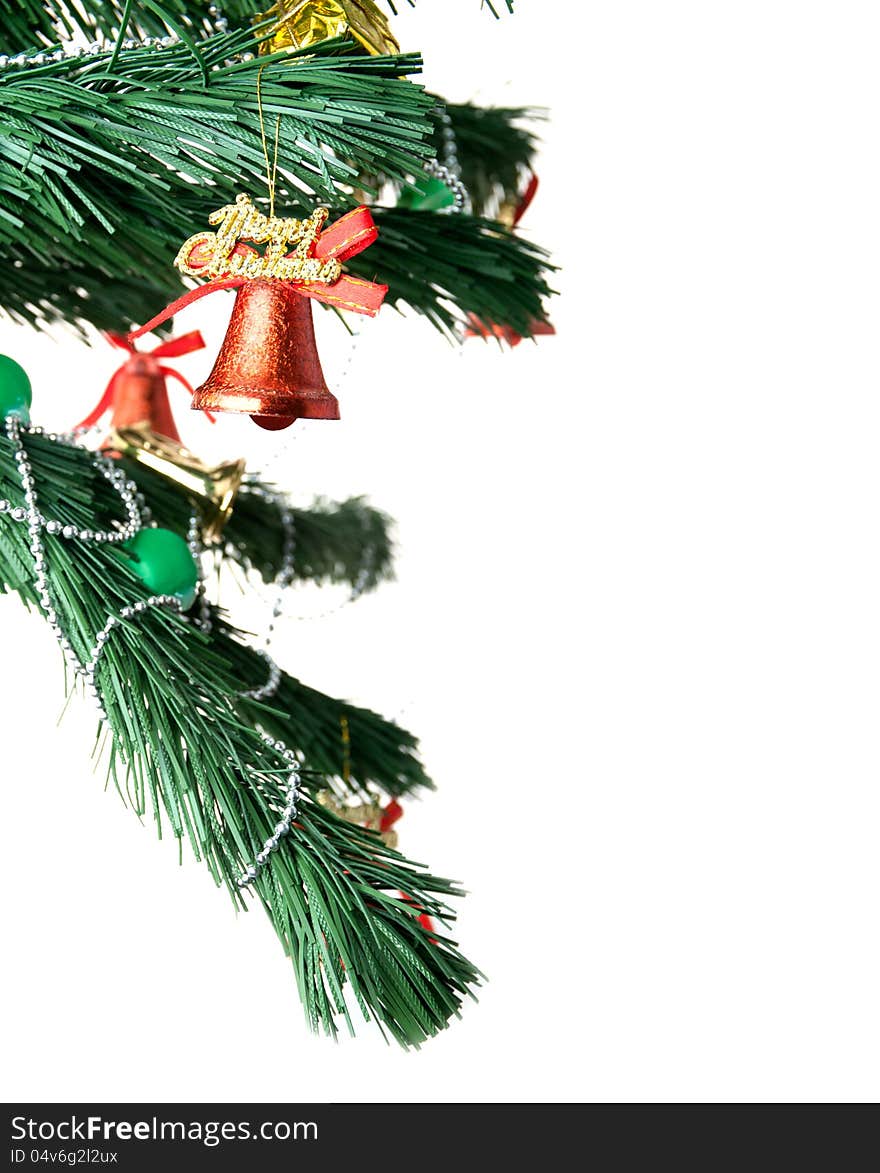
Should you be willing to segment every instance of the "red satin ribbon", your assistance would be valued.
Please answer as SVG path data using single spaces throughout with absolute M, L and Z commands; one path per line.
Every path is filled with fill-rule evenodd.
M 132 355 L 141 354 L 158 359 L 163 358 L 176 358 L 193 352 L 206 346 L 200 331 L 194 331 L 162 342 L 151 351 L 138 351 L 129 337 L 107 331 L 104 335 L 109 342 Z M 117 382 L 127 364 L 123 363 L 112 375 L 97 405 L 76 427 L 81 428 L 88 428 L 97 424 L 105 413 L 111 409 L 114 403 Z M 160 363 L 157 367 L 163 376 L 176 378 L 187 390 L 192 397 L 194 389 L 185 377 L 176 370 Z M 215 422 L 211 413 L 205 412 L 211 422 Z
M 288 282 L 297 293 L 336 307 L 371 316 L 377 314 L 387 292 L 388 286 L 343 274 L 331 285 L 313 282 Z M 370 246 L 377 239 L 378 231 L 369 209 L 359 207 L 345 215 L 319 234 L 315 243 L 313 254 L 319 260 L 335 259 L 344 262 Z M 129 339 L 134 340 L 149 332 L 194 302 L 215 291 L 238 288 L 251 279 L 239 276 L 226 277 L 220 276 L 178 298 L 147 323 L 129 334 Z M 240 242 L 233 251 L 234 255 L 246 256 L 257 252 L 248 245 Z M 189 268 L 198 268 L 200 245 L 195 245 L 188 259 Z

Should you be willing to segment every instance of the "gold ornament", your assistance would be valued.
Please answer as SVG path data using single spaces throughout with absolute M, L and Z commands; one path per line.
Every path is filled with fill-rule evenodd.
M 181 487 L 201 512 L 203 525 L 202 537 L 206 543 L 219 539 L 225 524 L 231 514 L 236 496 L 245 471 L 245 462 L 241 459 L 210 467 L 178 442 L 154 432 L 146 421 L 138 424 L 113 430 L 104 445 L 105 449 L 118 453 L 148 468 Z
M 372 0 L 279 0 L 270 9 L 254 18 L 258 22 L 277 18 L 277 23 L 270 38 L 261 44 L 260 52 L 265 55 L 289 48 L 298 49 L 309 48 L 324 40 L 350 33 L 370 55 L 393 55 L 400 52 L 400 46 L 392 34 L 387 18 Z
M 395 849 L 398 844 L 398 833 L 392 828 L 385 831 L 380 831 L 383 811 L 377 798 L 368 803 L 346 805 L 342 803 L 328 790 L 321 790 L 316 796 L 318 803 L 346 822 L 363 827 L 368 830 L 380 832 L 381 840 L 390 848 Z

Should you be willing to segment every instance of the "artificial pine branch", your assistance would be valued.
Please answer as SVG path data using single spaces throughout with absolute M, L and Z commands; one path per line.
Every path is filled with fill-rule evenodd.
M 224 63 L 250 41 L 250 34 L 227 34 L 204 42 L 210 84 L 205 88 L 187 48 L 127 50 L 110 78 L 103 58 L 0 74 L 0 100 L 7 105 L 7 119 L 0 121 L 0 242 L 8 261 L 0 270 L 0 305 L 15 319 L 38 326 L 63 321 L 124 330 L 146 319 L 181 290 L 171 262 L 184 238 L 205 225 L 208 213 L 242 189 L 263 192 L 266 182 L 255 91 L 260 62 Z M 342 212 L 353 204 L 346 186 L 371 169 L 397 179 L 417 173 L 432 152 L 432 99 L 398 74 L 418 68 L 418 58 L 377 58 L 352 54 L 349 43 L 327 42 L 309 55 L 268 57 L 261 84 L 265 120 L 282 115 L 278 203 L 293 215 L 308 208 L 302 189 Z M 386 234 L 351 269 L 390 284 L 392 302 L 405 302 L 445 330 L 471 312 L 527 334 L 529 322 L 544 317 L 539 301 L 548 291 L 544 253 L 476 219 L 377 209 L 377 219 Z
M 359 595 L 371 591 L 393 576 L 393 549 L 390 531 L 392 522 L 384 513 L 368 505 L 364 498 L 358 497 L 339 503 L 316 499 L 309 510 L 293 509 L 296 554 L 295 577 L 322 585 L 349 584 Z M 245 486 L 239 494 L 233 515 L 224 533 L 224 557 L 235 561 L 246 570 L 255 570 L 266 582 L 274 580 L 281 565 L 284 536 L 279 507 Z
M 528 337 L 532 321 L 546 319 L 543 301 L 552 291 L 547 277 L 553 270 L 544 250 L 494 223 L 477 217 L 400 209 L 373 208 L 380 237 L 367 252 L 349 262 L 350 271 L 389 284 L 389 303 L 409 306 L 448 333 L 470 313 L 512 328 Z M 16 321 L 40 328 L 65 323 L 85 334 L 84 324 L 121 332 L 149 319 L 160 307 L 180 295 L 182 286 L 170 260 L 194 225 L 205 221 L 175 213 L 176 229 L 169 225 L 160 233 L 145 226 L 125 240 L 94 234 L 104 247 L 122 248 L 129 278 L 107 277 L 96 264 L 70 265 L 59 252 L 51 258 L 54 267 L 28 269 L 33 257 L 10 245 L 6 251 L 11 263 L 0 268 L 0 307 Z
M 531 335 L 534 322 L 547 320 L 542 300 L 552 293 L 547 276 L 553 269 L 544 250 L 489 220 L 463 214 L 450 215 L 399 208 L 373 210 L 380 234 L 370 251 L 350 261 L 351 270 L 367 277 L 379 273 L 390 289 L 386 301 L 405 303 L 426 316 L 439 329 L 452 333 L 464 314 L 474 313 L 481 320 L 510 326 L 525 338 Z
M 373 712 L 327 696 L 283 672 L 278 690 L 270 703 L 241 699 L 237 705 L 250 722 L 258 721 L 269 733 L 299 748 L 310 770 L 324 776 L 331 789 L 364 797 L 372 786 L 395 798 L 433 785 L 417 756 L 418 742 L 412 734 Z M 348 584 L 359 595 L 371 591 L 392 576 L 392 549 L 389 518 L 357 497 L 337 504 L 319 498 L 310 509 L 292 509 L 295 542 L 294 579 L 320 584 Z M 265 485 L 244 486 L 239 492 L 233 512 L 223 534 L 222 557 L 272 583 L 281 567 L 285 536 L 279 504 L 265 498 Z M 142 491 L 162 525 L 185 533 L 192 508 L 176 486 L 141 464 L 125 459 L 120 462 Z M 250 691 L 266 682 L 267 662 L 239 638 L 221 614 L 214 613 L 211 642 L 220 641 L 222 656 L 233 664 L 241 690 Z M 349 749 L 347 765 L 340 733 L 343 717 L 349 726 Z
M 261 723 L 284 720 L 241 698 L 242 681 L 253 677 L 258 654 L 244 647 L 218 615 L 214 630 L 206 633 L 175 612 L 152 608 L 138 620 L 121 622 L 104 648 L 96 676 L 112 734 L 108 765 L 118 788 L 140 815 L 152 810 L 156 823 L 189 845 L 238 904 L 246 908 L 248 897 L 236 882 L 270 835 L 286 796 L 285 761 L 244 716 L 250 707 Z M 290 737 L 304 761 L 303 794 L 295 823 L 252 886 L 290 955 L 310 1024 L 334 1034 L 340 1020 L 353 1025 L 346 987 L 363 1013 L 403 1045 L 417 1045 L 446 1025 L 480 975 L 446 936 L 425 931 L 413 913 L 413 905 L 448 922 L 452 918 L 445 901 L 458 890 L 385 847 L 376 835 L 351 825 L 313 802 L 314 793 L 326 784 L 321 748 L 311 747 L 312 758 Z M 115 547 L 74 542 L 43 532 L 49 580 L 57 615 L 79 659 L 84 662 L 107 618 L 149 593 Z M 62 523 L 97 529 L 110 525 L 119 508 L 112 489 L 95 471 L 88 454 L 40 436 L 25 436 L 41 510 Z M 30 606 L 37 606 L 26 526 L 0 515 L 0 590 L 15 589 Z M 347 709 L 354 739 L 362 739 L 359 786 L 386 770 L 393 751 L 375 732 L 383 727 L 370 715 Z M 0 438 L 0 494 L 15 503 L 24 499 L 11 443 Z M 280 702 L 306 704 L 317 695 L 287 680 Z M 290 713 L 284 726 L 287 733 L 302 719 L 321 741 L 321 722 Z M 398 744 L 398 759 L 407 757 L 406 745 Z
M 356 182 L 359 174 L 379 164 L 384 172 L 402 179 L 430 155 L 430 97 L 402 76 L 419 72 L 421 62 L 417 54 L 382 58 L 338 52 L 347 43 L 329 41 L 307 54 L 275 54 L 264 59 L 231 60 L 256 44 L 250 31 L 212 36 L 201 43 L 199 55 L 210 80 L 208 85 L 186 45 L 125 50 L 110 73 L 111 54 L 52 62 L 37 68 L 0 70 L 0 99 L 5 113 L 0 130 L 0 242 L 32 253 L 32 264 L 44 260 L 49 241 L 65 249 L 70 263 L 91 258 L 98 241 L 87 232 L 93 222 L 106 234 L 163 222 L 171 215 L 206 214 L 244 189 L 262 193 L 266 187 L 266 166 L 261 133 L 257 80 L 259 75 L 266 132 L 272 136 L 277 115 L 284 120 L 278 143 L 279 197 L 292 192 L 332 204 L 339 201 L 337 185 Z M 210 188 L 195 193 L 193 181 Z
M 462 181 L 467 189 L 474 211 L 479 214 L 492 216 L 504 200 L 515 201 L 521 190 L 524 174 L 532 169 L 537 149 L 536 137 L 528 124 L 542 117 L 541 111 L 528 108 L 480 107 L 470 103 L 458 104 L 448 103 L 444 107 L 449 116 L 454 134 Z M 435 130 L 433 141 L 438 154 L 442 153 L 442 132 L 439 123 Z
M 347 584 L 359 594 L 370 592 L 393 575 L 392 519 L 359 497 L 339 503 L 319 498 L 307 509 L 292 509 L 295 540 L 295 579 L 320 585 Z M 275 580 L 281 568 L 285 538 L 280 505 L 266 496 L 275 491 L 256 478 L 249 478 L 242 487 L 223 535 L 222 557 L 239 565 L 243 570 L 256 572 L 266 583 Z M 163 525 L 184 533 L 191 507 L 175 485 L 143 464 L 123 458 L 120 463 L 146 496 Z
M 259 723 L 270 735 L 298 748 L 308 771 L 325 786 L 344 797 L 368 798 L 377 788 L 393 799 L 434 787 L 419 758 L 417 740 L 410 732 L 370 711 L 330 697 L 309 687 L 284 672 L 273 700 L 259 701 L 241 698 L 234 703 L 248 723 Z M 263 684 L 267 675 L 267 663 L 244 642 L 239 634 L 215 609 L 210 644 L 231 665 L 242 690 L 250 690 Z M 348 750 L 342 739 L 343 718 L 347 724 Z

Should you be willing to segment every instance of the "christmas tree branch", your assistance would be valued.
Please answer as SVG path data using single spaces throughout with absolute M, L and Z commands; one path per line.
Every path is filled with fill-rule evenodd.
M 471 311 L 485 320 L 511 326 L 526 337 L 533 321 L 547 318 L 542 300 L 552 293 L 548 278 L 553 269 L 542 249 L 486 220 L 475 217 L 398 209 L 373 209 L 381 237 L 369 250 L 349 263 L 351 272 L 389 284 L 389 304 L 408 305 L 447 333 Z M 160 307 L 181 294 L 181 284 L 169 261 L 196 219 L 160 231 L 143 225 L 133 231 L 123 245 L 131 275 L 128 279 L 107 278 L 97 264 L 70 265 L 59 255 L 54 257 L 54 268 L 29 269 L 33 257 L 10 245 L 6 251 L 11 263 L 0 267 L 0 306 L 15 320 L 38 327 L 89 322 L 103 330 L 127 331 L 132 325 L 149 319 Z M 109 239 L 96 231 L 94 254 L 101 255 Z
M 369 797 L 371 788 L 377 788 L 390 797 L 401 797 L 421 789 L 435 789 L 417 754 L 417 741 L 409 732 L 366 709 L 332 699 L 283 672 L 275 698 L 268 702 L 243 701 L 238 704 L 248 720 L 257 722 L 273 736 L 298 747 L 309 769 L 322 776 L 325 785 L 339 794 Z M 238 640 L 235 633 L 218 618 L 216 629 L 224 655 L 236 668 L 248 690 L 263 684 L 266 678 L 266 664 Z M 347 724 L 347 751 L 342 732 L 344 719 Z
M 405 303 L 422 313 L 437 327 L 451 333 L 464 314 L 473 313 L 484 321 L 508 325 L 524 336 L 530 336 L 534 322 L 547 320 L 543 300 L 552 293 L 547 276 L 553 271 L 545 251 L 491 221 L 462 214 L 448 215 L 404 209 L 375 209 L 375 219 L 380 228 L 380 238 L 370 250 L 352 261 L 349 268 L 365 277 L 379 273 L 389 287 L 388 301 L 392 304 Z
M 308 192 L 317 201 L 338 202 L 337 185 L 356 182 L 359 174 L 380 164 L 384 172 L 403 178 L 430 154 L 430 97 L 401 76 L 419 71 L 420 59 L 415 55 L 379 58 L 339 52 L 339 42 L 328 42 L 309 54 L 276 54 L 265 59 L 231 60 L 255 44 L 250 32 L 216 35 L 200 43 L 201 66 L 185 45 L 126 50 L 110 72 L 111 54 L 52 62 L 37 68 L 0 70 L 0 94 L 5 116 L 0 129 L 0 240 L 32 254 L 32 263 L 48 263 L 53 249 L 60 245 L 71 264 L 90 258 L 96 243 L 87 228 L 94 222 L 106 234 L 127 235 L 134 225 L 165 225 L 178 214 L 200 223 L 211 209 L 234 198 L 243 187 L 262 194 L 267 182 L 260 109 L 267 135 L 273 135 L 276 117 L 284 121 L 278 139 L 279 195 Z M 124 242 L 107 243 L 111 256 Z M 193 183 L 210 187 L 195 193 Z
M 290 767 L 277 743 L 269 743 L 243 715 L 243 656 L 257 656 L 237 643 L 226 625 L 207 633 L 174 611 L 156 608 L 117 623 L 97 663 L 96 680 L 112 734 L 109 755 L 110 776 L 139 815 L 151 810 L 157 824 L 190 847 L 243 908 L 251 890 L 266 909 L 291 959 L 310 1024 L 333 1034 L 339 1021 L 353 1025 L 347 989 L 362 1012 L 403 1045 L 417 1045 L 445 1025 L 480 976 L 445 935 L 426 931 L 413 913 L 414 906 L 447 921 L 452 918 L 445 901 L 458 889 L 385 847 L 377 836 L 345 822 L 312 800 L 326 780 L 320 775 L 304 774 L 298 808 L 287 834 L 243 890 L 239 880 L 272 835 L 288 797 Z M 74 541 L 42 531 L 51 594 L 58 619 L 79 660 L 84 663 L 107 619 L 150 593 L 132 571 L 125 553 L 111 546 Z M 40 510 L 60 523 L 95 529 L 107 527 L 119 513 L 119 500 L 82 450 L 65 447 L 46 437 L 25 435 L 24 444 L 30 460 Z M 0 515 L 0 589 L 16 589 L 29 605 L 38 606 L 27 526 L 8 513 Z M 0 494 L 14 505 L 25 498 L 12 442 L 0 438 Z M 359 737 L 367 727 L 353 714 Z
M 338 818 L 312 800 L 326 780 L 304 777 L 298 815 L 282 845 L 252 884 L 293 963 L 308 1018 L 313 1028 L 335 1033 L 338 1019 L 354 1029 L 344 990 L 350 988 L 366 1019 L 373 1018 L 403 1045 L 417 1045 L 444 1027 L 478 974 L 448 939 L 421 927 L 403 893 L 432 916 L 450 919 L 446 898 L 459 894 L 449 881 L 430 875 L 383 846 L 379 838 Z M 196 654 L 189 628 L 174 632 L 172 617 L 151 613 L 138 630 L 126 630 L 106 654 L 99 680 L 113 727 L 125 730 L 111 748 L 111 769 L 139 814 L 150 809 L 207 864 L 215 880 L 246 906 L 236 880 L 271 835 L 286 798 L 285 780 L 271 750 L 241 721 L 228 699 L 235 669 L 219 654 Z M 158 650 L 166 673 L 144 674 L 145 647 Z
M 265 181 L 256 89 L 259 62 L 225 63 L 243 43 L 232 34 L 205 41 L 210 84 L 205 87 L 186 47 L 126 51 L 110 77 L 103 58 L 0 73 L 0 96 L 10 117 L 0 124 L 0 242 L 8 261 L 0 270 L 0 305 L 16 319 L 36 325 L 58 321 L 88 321 L 103 329 L 129 329 L 179 293 L 181 282 L 170 264 L 182 240 L 206 223 L 208 213 L 243 187 L 264 191 Z M 371 170 L 399 179 L 417 173 L 432 150 L 432 99 L 397 74 L 417 68 L 416 58 L 376 58 L 353 55 L 345 42 L 328 42 L 307 57 L 269 57 L 261 80 L 264 120 L 281 115 L 279 198 L 293 214 L 308 209 L 302 189 L 340 210 L 352 206 L 345 186 Z M 539 302 L 548 290 L 542 251 L 492 231 L 493 225 L 474 218 L 376 209 L 383 237 L 351 266 L 353 270 L 390 284 L 392 302 L 405 302 L 445 330 L 471 311 L 526 333 L 529 320 L 544 317 Z
M 294 579 L 323 585 L 348 584 L 358 595 L 369 592 L 393 576 L 392 520 L 359 497 L 339 503 L 318 498 L 309 509 L 291 508 L 294 540 Z M 223 534 L 222 557 L 239 565 L 246 572 L 254 571 L 266 582 L 274 581 L 282 566 L 285 537 L 280 501 L 272 499 L 277 491 L 251 477 L 243 484 Z M 176 485 L 144 465 L 125 458 L 119 462 L 151 502 L 156 517 L 171 528 L 185 533 L 191 506 Z
M 318 498 L 308 510 L 292 510 L 295 541 L 295 578 L 322 584 L 349 584 L 358 595 L 371 591 L 392 577 L 393 550 L 390 533 L 391 521 L 386 515 L 368 505 L 363 498 L 352 498 L 339 504 Z M 284 536 L 278 504 L 266 500 L 262 493 L 250 492 L 246 486 L 239 495 L 236 507 L 224 534 L 224 557 L 233 559 L 246 570 L 255 570 L 267 582 L 276 578 L 281 564 Z
M 494 218 L 500 204 L 506 201 L 516 202 L 522 188 L 524 175 L 532 169 L 537 148 L 536 136 L 527 124 L 543 116 L 541 112 L 527 108 L 480 107 L 472 104 L 446 104 L 444 108 L 449 116 L 461 171 L 461 178 L 469 194 L 474 212 Z M 442 125 L 437 124 L 433 140 L 435 150 L 442 159 L 443 142 Z

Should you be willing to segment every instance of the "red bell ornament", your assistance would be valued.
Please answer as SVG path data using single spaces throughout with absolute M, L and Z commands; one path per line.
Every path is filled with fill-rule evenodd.
M 95 409 L 76 427 L 85 428 L 97 425 L 107 413 L 111 412 L 111 430 L 102 445 L 105 452 L 125 457 L 170 481 L 187 495 L 200 512 L 203 538 L 206 542 L 218 540 L 231 513 L 245 470 L 244 460 L 237 460 L 209 466 L 182 445 L 169 404 L 166 378 L 172 376 L 182 383 L 192 397 L 194 389 L 179 372 L 162 364 L 159 360 L 188 354 L 205 346 L 201 334 L 197 331 L 178 337 L 165 340 L 148 353 L 136 351 L 132 341 L 110 332 L 105 336 L 112 344 L 129 351 L 130 357 L 113 375 Z
M 120 429 L 147 426 L 155 433 L 179 443 L 180 438 L 170 406 L 166 379 L 173 376 L 192 396 L 193 388 L 180 373 L 159 360 L 179 357 L 204 347 L 204 340 L 197 330 L 182 336 L 165 340 L 148 352 L 138 351 L 126 337 L 110 332 L 104 336 L 113 345 L 129 352 L 129 358 L 113 373 L 97 405 L 76 427 L 93 428 L 109 411 L 113 428 Z
M 257 424 L 270 430 L 285 428 L 298 419 L 339 420 L 339 404 L 326 385 L 316 346 L 311 303 L 287 282 L 276 279 L 253 279 L 238 288 L 231 318 L 219 355 L 206 382 L 196 389 L 192 403 L 193 409 L 250 414 Z
M 150 354 L 135 354 L 131 356 L 117 375 L 111 419 L 114 427 L 123 428 L 148 420 L 153 429 L 159 434 L 179 442 L 180 437 L 172 416 L 165 379 L 157 359 Z
M 337 308 L 374 316 L 381 306 L 388 287 L 344 273 L 341 264 L 373 243 L 378 233 L 368 208 L 358 207 L 326 228 L 327 208 L 317 208 L 304 220 L 261 213 L 246 194 L 240 194 L 234 203 L 215 210 L 208 219 L 218 231 L 197 233 L 183 243 L 174 264 L 183 274 L 206 283 L 184 295 L 128 337 L 132 342 L 200 298 L 218 290 L 238 289 L 226 336 L 209 378 L 194 392 L 193 409 L 249 414 L 259 426 L 272 430 L 288 427 L 297 419 L 339 419 L 339 405 L 325 381 L 315 343 L 311 301 L 318 300 Z

